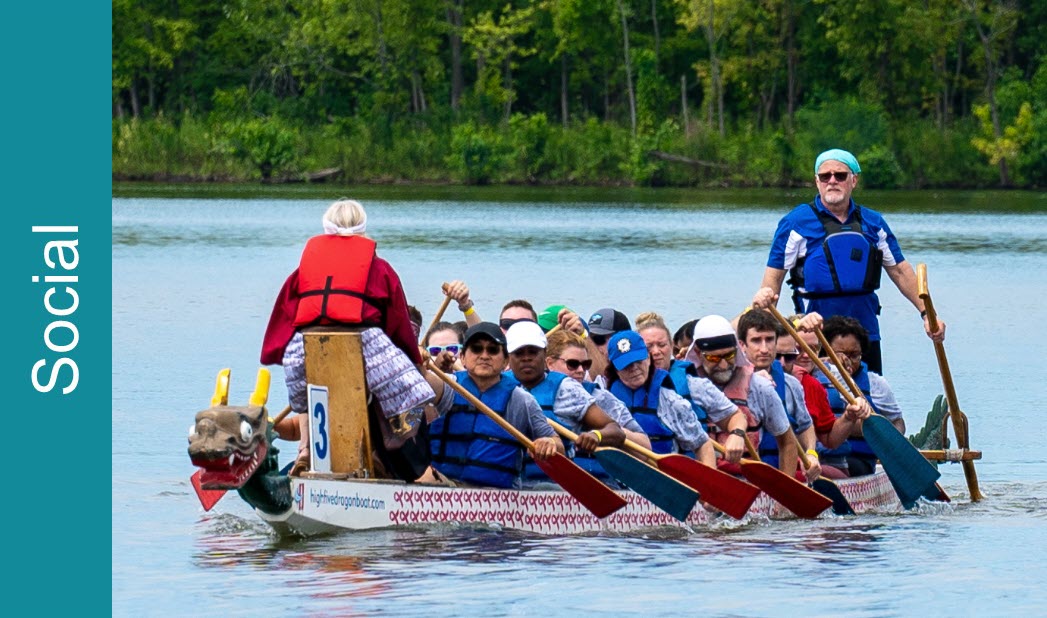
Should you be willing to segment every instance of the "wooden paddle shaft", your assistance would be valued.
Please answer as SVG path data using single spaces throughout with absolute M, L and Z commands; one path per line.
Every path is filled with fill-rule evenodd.
M 291 411 L 291 406 L 287 405 L 277 416 L 272 422 L 273 427 L 274 426 L 280 423 Z
M 966 419 L 960 408 L 943 343 L 935 340 L 934 346 L 948 405 L 949 412 L 953 425 L 958 447 L 964 450 L 969 449 L 969 434 Z M 917 265 L 917 279 L 918 295 L 923 299 L 929 327 L 933 333 L 939 329 L 936 313 L 930 295 L 927 282 L 927 269 L 926 264 L 921 263 Z M 983 497 L 979 489 L 975 467 L 973 461 L 965 459 L 962 464 L 972 501 L 980 501 Z
M 430 360 L 429 365 L 429 369 L 451 388 L 461 395 L 471 403 L 479 410 L 493 420 L 529 450 L 533 450 L 533 442 L 504 418 L 492 410 L 479 399 L 439 369 Z
M 852 404 L 856 402 L 855 398 L 851 394 L 849 390 L 835 376 L 802 338 L 790 322 L 773 306 L 766 307 L 782 325 L 815 364 L 830 380 L 839 393 L 844 397 L 848 404 Z
M 628 448 L 650 459 L 655 461 L 666 458 L 669 455 L 661 455 L 654 452 L 626 438 L 622 444 Z
M 548 336 L 556 332 L 562 328 L 562 324 L 557 324 L 548 331 L 545 333 L 547 337 Z
M 429 327 L 425 333 L 431 332 L 432 330 L 441 319 L 447 308 L 451 300 L 451 296 L 445 296 L 442 303 L 434 317 Z

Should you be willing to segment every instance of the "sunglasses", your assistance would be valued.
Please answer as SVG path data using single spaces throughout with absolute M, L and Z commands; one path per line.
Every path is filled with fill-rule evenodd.
M 504 317 L 498 321 L 498 326 L 502 327 L 502 330 L 509 330 L 509 326 L 510 327 L 518 322 L 535 322 L 529 317 Z
M 460 353 L 462 346 L 459 344 L 450 344 L 444 346 L 434 345 L 428 346 L 427 350 L 430 356 L 436 356 L 445 350 L 456 356 Z
M 483 354 L 485 350 L 488 355 L 494 356 L 502 353 L 502 346 L 496 343 L 489 343 L 485 344 L 481 343 L 475 343 L 470 345 L 468 349 L 475 355 Z
M 591 333 L 590 338 L 595 345 L 600 346 L 606 344 L 610 336 L 606 335 L 592 334 Z
M 737 349 L 721 355 L 710 354 L 702 352 L 702 355 L 707 361 L 713 364 L 718 364 L 722 361 L 732 362 L 735 360 L 737 353 Z
M 799 354 L 797 353 L 779 353 L 775 356 L 778 360 L 788 362 L 794 362 L 798 358 Z
M 841 358 L 845 357 L 855 362 L 859 362 L 862 357 L 862 352 L 859 351 L 850 353 L 839 351 L 834 350 L 837 356 L 841 357 Z
M 591 368 L 593 361 L 590 359 L 585 360 L 571 359 L 561 359 L 566 365 L 569 369 L 573 371 L 577 370 L 581 368 L 587 371 Z
M 851 173 L 844 171 L 837 172 L 830 172 L 818 173 L 817 176 L 821 182 L 826 183 L 830 181 L 830 179 L 835 178 L 837 182 L 845 182 L 849 177 Z

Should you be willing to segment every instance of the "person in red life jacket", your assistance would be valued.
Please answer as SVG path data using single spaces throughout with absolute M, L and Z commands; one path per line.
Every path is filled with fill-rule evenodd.
M 351 325 L 376 327 L 417 367 L 422 362 L 405 295 L 398 275 L 389 263 L 375 254 L 376 243 L 366 236 L 367 216 L 363 206 L 352 200 L 339 200 L 329 207 L 322 219 L 324 234 L 310 238 L 303 251 L 298 268 L 288 276 L 276 299 L 263 340 L 261 364 L 283 364 L 291 408 L 298 413 L 276 429 L 285 438 L 300 437 L 299 453 L 292 472 L 296 473 L 309 467 L 309 441 L 306 410 L 307 404 L 302 328 L 314 325 Z
M 753 309 L 742 314 L 738 319 L 737 334 L 740 346 L 755 373 L 770 380 L 783 404 L 790 423 L 801 447 L 807 453 L 809 466 L 802 472 L 808 482 L 812 482 L 822 474 L 816 449 L 817 439 L 813 420 L 808 410 L 801 382 L 787 371 L 777 356 L 778 344 L 784 331 L 772 315 L 763 310 Z M 766 431 L 757 447 L 761 458 L 764 462 L 777 467 L 779 463 L 778 452 L 775 438 Z
M 902 254 L 898 240 L 880 213 L 857 204 L 852 197 L 862 171 L 854 154 L 840 149 L 832 149 L 819 154 L 814 165 L 814 180 L 819 193 L 810 203 L 800 204 L 779 221 L 760 288 L 754 296 L 752 306 L 762 308 L 777 304 L 786 274 L 790 274 L 789 284 L 794 290 L 793 299 L 796 312 L 817 312 L 823 315 L 845 315 L 857 319 L 867 331 L 870 341 L 865 358 L 872 370 L 882 374 L 882 365 L 878 316 L 880 309 L 877 291 L 884 270 L 901 293 L 919 312 L 927 335 L 937 342 L 945 339 L 945 323 L 939 320 L 937 332 L 931 331 L 923 301 L 918 295 L 916 275 L 913 268 Z
M 735 330 L 726 318 L 715 314 L 700 319 L 695 327 L 692 346 L 685 358 L 696 366 L 699 376 L 709 379 L 742 413 L 742 422 L 716 433 L 714 439 L 728 447 L 732 444 L 735 448 L 744 443 L 746 434 L 754 447 L 760 444 L 764 432 L 769 432 L 776 442 L 779 458 L 779 469 L 790 476 L 794 473 L 798 456 L 795 441 L 787 433 L 792 430 L 782 402 L 770 381 L 761 376 L 753 374 L 753 366 L 739 351 Z M 740 467 L 732 461 L 719 460 L 719 465 L 723 470 L 740 475 Z
M 871 408 L 863 398 L 853 406 L 847 406 L 847 412 L 838 419 L 832 411 L 825 386 L 810 373 L 814 370 L 814 363 L 792 338 L 784 333 L 784 329 L 779 332 L 777 347 L 777 359 L 782 365 L 784 370 L 799 380 L 803 388 L 806 406 L 812 418 L 818 442 L 816 449 L 820 457 L 845 443 L 857 424 L 871 414 Z M 801 338 L 816 354 L 820 349 L 820 342 L 813 330 L 805 330 L 804 324 L 821 328 L 822 318 L 818 313 L 792 315 L 788 318 L 796 327 Z M 847 478 L 846 467 L 839 467 L 837 459 L 827 456 L 821 462 L 823 476 L 834 479 Z

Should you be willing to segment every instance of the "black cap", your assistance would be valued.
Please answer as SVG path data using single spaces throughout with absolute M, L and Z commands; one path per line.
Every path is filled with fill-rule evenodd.
M 496 324 L 488 322 L 482 322 L 472 326 L 465 332 L 464 341 L 464 345 L 468 346 L 473 338 L 484 336 L 492 340 L 501 345 L 504 349 L 507 345 L 505 336 L 500 327 Z
M 588 328 L 590 333 L 600 335 L 611 335 L 615 333 L 627 330 L 631 330 L 631 326 L 630 322 L 626 316 L 620 312 L 611 308 L 603 308 L 593 313 L 588 322 Z

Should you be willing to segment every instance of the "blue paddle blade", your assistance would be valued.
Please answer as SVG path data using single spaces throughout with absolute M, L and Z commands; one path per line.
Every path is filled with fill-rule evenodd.
M 865 439 L 880 461 L 904 508 L 910 510 L 921 496 L 938 492 L 935 485 L 941 474 L 893 425 L 888 419 L 875 414 L 864 421 L 863 432 Z
M 618 449 L 608 448 L 601 448 L 595 451 L 595 456 L 605 471 L 625 485 L 654 504 L 659 508 L 680 521 L 685 521 L 698 500 L 698 493 L 686 485 Z

